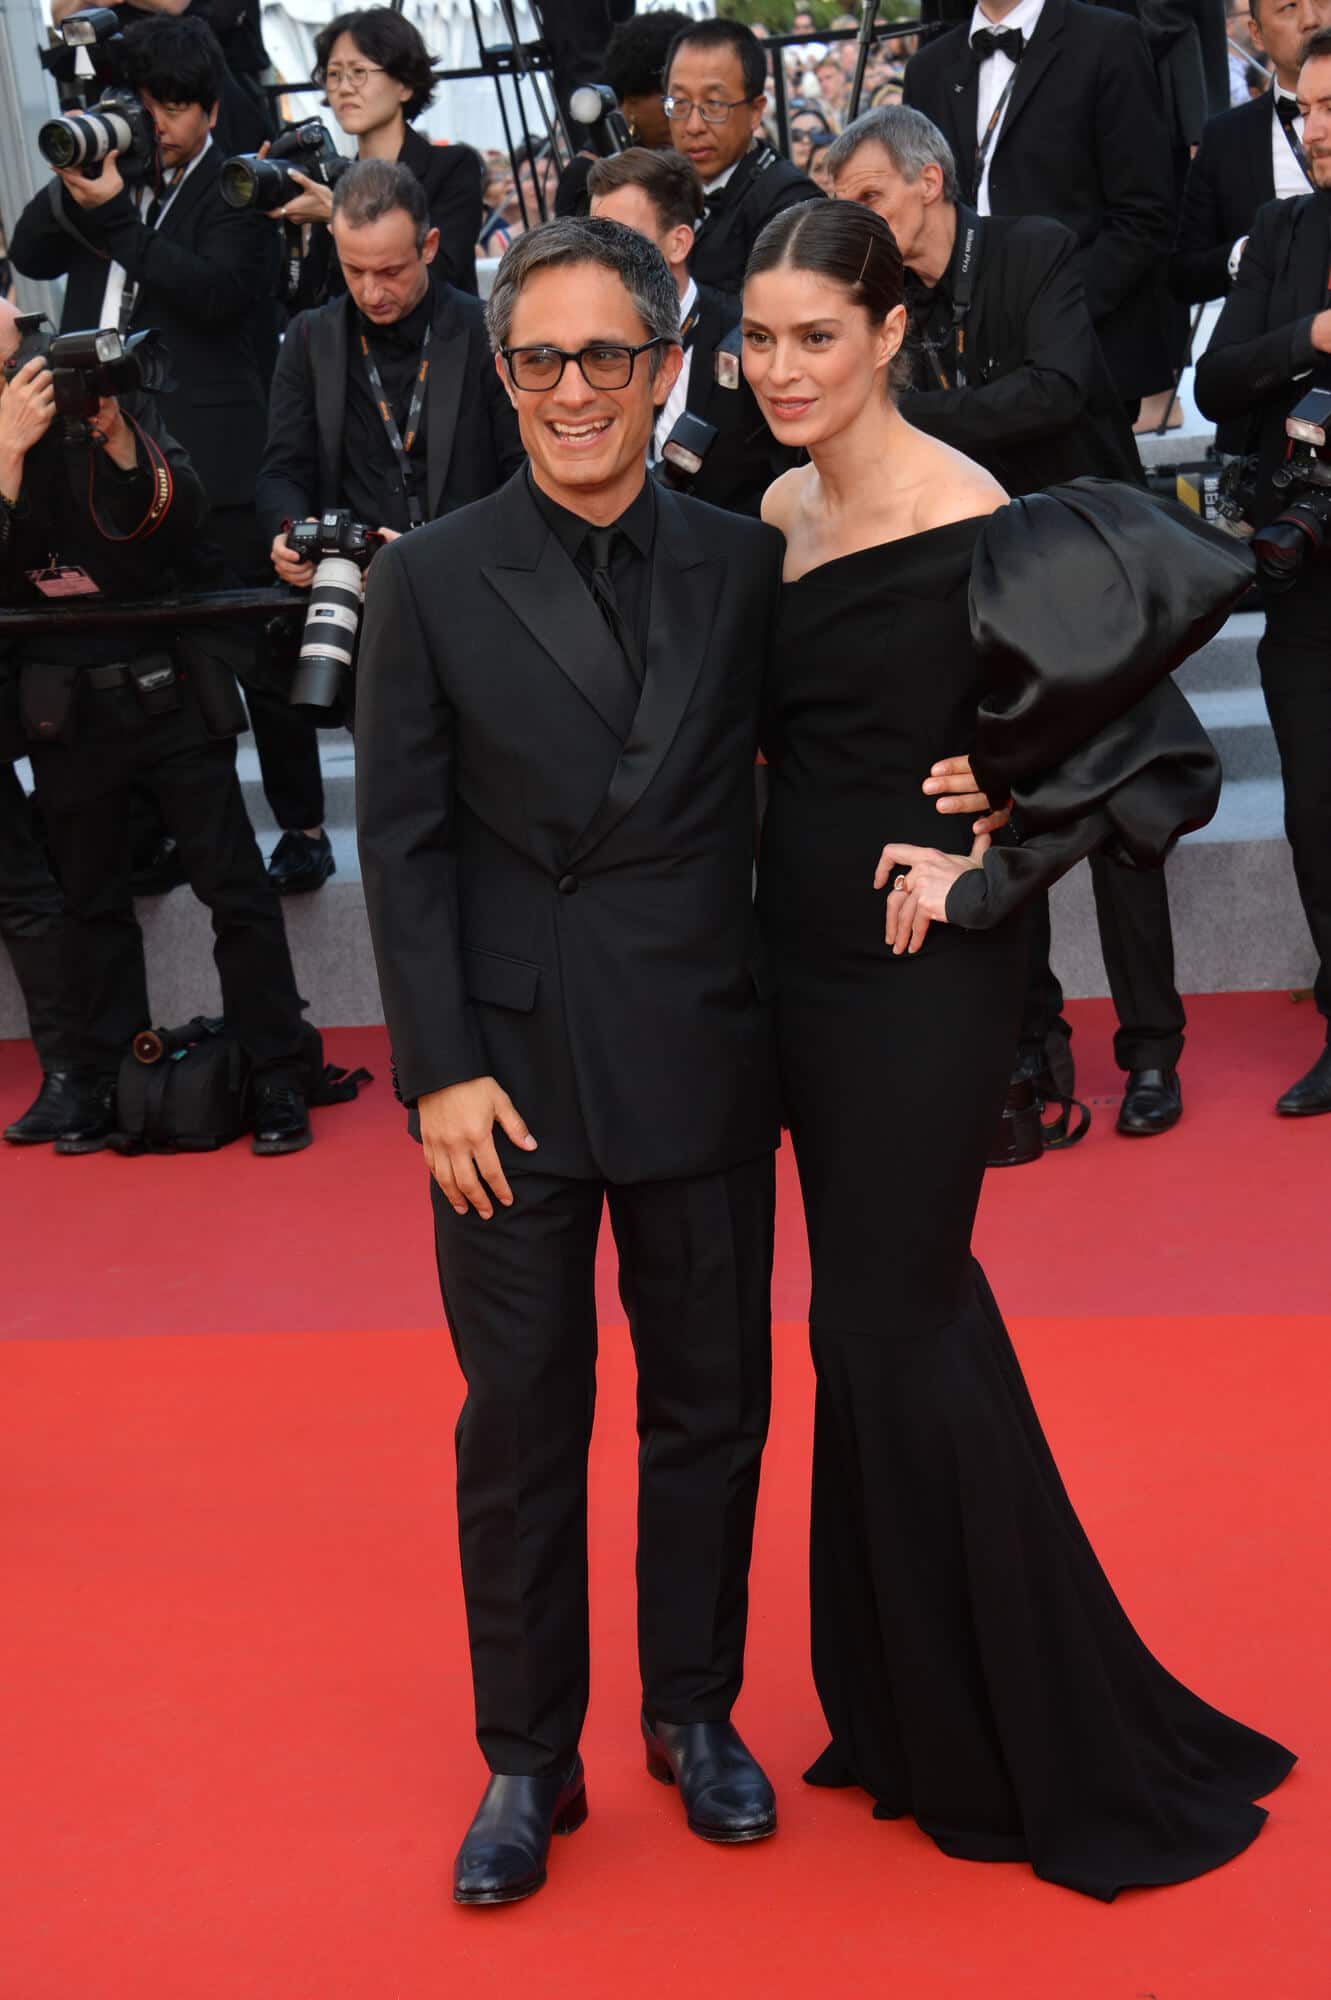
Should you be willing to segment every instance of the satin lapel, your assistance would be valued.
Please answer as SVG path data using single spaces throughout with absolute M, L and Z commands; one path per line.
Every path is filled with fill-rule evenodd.
M 1012 93 L 1002 124 L 994 142 L 993 153 L 995 157 L 1002 151 L 1038 85 L 1058 55 L 1064 24 L 1064 10 L 1060 0 L 1046 0 L 1030 43 L 1018 65 Z
M 1252 176 L 1251 184 L 1261 190 L 1258 199 L 1260 204 L 1275 198 L 1275 182 L 1273 158 L 1273 126 L 1277 123 L 1273 93 L 1269 93 L 1260 102 L 1267 115 L 1253 117 L 1248 123 L 1251 150 Z
M 604 620 L 576 568 L 546 524 L 528 493 L 525 469 L 517 473 L 502 494 L 505 518 L 499 544 L 504 552 L 495 563 L 481 565 L 486 580 L 622 746 L 630 734 L 634 723 L 635 692 L 629 672 Z
M 348 324 L 352 307 L 346 296 L 323 315 L 312 315 L 309 321 L 310 367 L 314 378 L 316 422 L 320 461 L 320 508 L 336 506 L 341 484 L 341 454 L 345 421 L 348 356 Z
M 720 313 L 707 301 L 703 301 L 690 350 L 690 372 L 686 400 L 686 411 L 705 418 L 714 371 L 716 345 L 723 332 Z
M 978 67 L 970 51 L 966 32 L 957 35 L 952 71 L 940 109 L 945 113 L 943 122 L 946 135 L 952 148 L 968 200 L 974 200 L 974 161 L 977 143 Z
M 186 222 L 198 204 L 215 186 L 220 174 L 220 158 L 215 145 L 210 151 L 188 175 L 166 208 L 157 227 L 162 236 L 169 239 L 184 239 Z
M 449 467 L 457 427 L 466 366 L 468 341 L 465 326 L 457 322 L 452 312 L 436 311 L 429 351 L 429 371 L 426 387 L 426 434 L 428 518 L 437 517 Z
M 662 488 L 657 495 L 658 520 L 653 564 L 650 628 L 644 687 L 633 722 L 606 795 L 567 858 L 569 868 L 579 865 L 622 821 L 643 796 L 662 765 L 686 713 L 707 653 L 721 580 L 721 564 L 708 560 L 677 497 Z

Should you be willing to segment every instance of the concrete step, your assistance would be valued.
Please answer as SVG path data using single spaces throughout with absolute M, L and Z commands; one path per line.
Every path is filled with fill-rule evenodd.
M 1177 684 L 1189 695 L 1225 689 L 1260 687 L 1256 650 L 1264 625 L 1264 614 L 1260 612 L 1237 612 L 1230 617 L 1218 635 L 1185 662 L 1176 673 Z

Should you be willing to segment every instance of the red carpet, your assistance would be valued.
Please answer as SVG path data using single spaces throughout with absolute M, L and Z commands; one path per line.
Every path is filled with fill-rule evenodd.
M 631 1367 L 609 1283 L 593 1492 L 594 1694 L 586 1741 L 591 1819 L 553 1854 L 550 1889 L 509 1912 L 456 1912 L 446 1898 L 448 1862 L 483 1779 L 470 1727 L 450 1491 L 456 1372 L 437 1316 L 421 1173 L 381 1080 L 361 1103 L 319 1115 L 319 1144 L 295 1160 L 0 1157 L 7 1260 L 0 1320 L 0 1661 L 0 2000 L 418 2000 L 487 1994 L 722 1997 L 857 1991 L 927 2000 L 1320 2000 L 1327 1990 L 1326 1447 L 1331 1299 L 1327 1270 L 1331 1119 L 1290 1126 L 1270 1116 L 1270 1099 L 1316 1052 L 1316 1017 L 1275 995 L 1196 1001 L 1183 1126 L 1154 1145 L 1116 1140 L 1109 1108 L 1075 1154 L 989 1179 L 980 1245 L 1075 1500 L 1130 1612 L 1167 1664 L 1211 1699 L 1290 1743 L 1303 1757 L 1254 1849 L 1226 1870 L 1173 1891 L 1129 1893 L 1108 1909 L 1036 1881 L 1025 1868 L 950 1862 L 908 1824 L 875 1824 L 857 1796 L 808 1791 L 797 1774 L 823 1740 L 807 1667 L 803 1569 L 810 1400 L 797 1198 L 786 1174 L 779 1281 L 777 1409 L 761 1507 L 749 1676 L 740 1719 L 782 1791 L 782 1833 L 755 1850 L 710 1850 L 685 1834 L 674 1797 L 646 1779 L 635 1746 L 631 1570 Z M 1113 1091 L 1105 1008 L 1076 1009 L 1084 1091 Z M 0 1120 L 23 1105 L 31 1057 L 0 1047 Z M 383 1064 L 382 1036 L 357 1030 L 330 1036 L 332 1056 Z

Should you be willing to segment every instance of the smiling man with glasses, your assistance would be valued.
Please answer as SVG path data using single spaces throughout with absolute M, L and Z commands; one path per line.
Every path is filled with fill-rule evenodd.
M 779 211 L 819 195 L 819 189 L 791 162 L 781 157 L 760 135 L 766 103 L 767 55 L 761 42 L 746 25 L 717 18 L 692 25 L 674 39 L 667 59 L 665 108 L 672 146 L 690 161 L 702 180 L 707 203 L 691 259 L 691 272 L 698 283 L 738 296 L 749 252 L 766 222 Z
M 543 1885 L 552 1833 L 574 1831 L 588 1810 L 579 1743 L 588 1694 L 587 1455 L 595 1388 L 597 1234 L 608 1202 L 638 1369 L 641 1725 L 649 1772 L 677 1788 L 689 1829 L 711 1842 L 749 1842 L 775 1831 L 773 1791 L 728 1720 L 742 1680 L 751 1533 L 769 1404 L 773 1165 L 778 1119 L 768 1001 L 752 913 L 753 773 L 760 680 L 780 581 L 781 540 L 771 529 L 648 482 L 646 445 L 681 366 L 677 286 L 655 243 L 615 221 L 563 218 L 520 236 L 504 256 L 487 310 L 497 370 L 516 411 L 530 465 L 496 494 L 391 544 L 371 567 L 358 679 L 357 790 L 363 876 L 397 1078 L 430 1166 L 440 1287 L 468 1392 L 458 1436 L 458 1510 L 479 1742 L 493 1776 L 456 1861 L 454 1898 L 469 1906 L 517 1901 Z

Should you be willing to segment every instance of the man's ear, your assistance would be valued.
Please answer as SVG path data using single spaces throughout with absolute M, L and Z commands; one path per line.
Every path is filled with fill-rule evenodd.
M 217 122 L 220 105 L 220 100 L 214 103 L 209 113 L 208 124 L 208 129 L 211 131 L 215 129 Z
M 677 380 L 683 364 L 683 348 L 676 342 L 665 348 L 652 387 L 654 405 L 659 409 L 663 407 Z
M 761 94 L 751 102 L 751 132 L 756 133 L 760 128 L 767 105 L 767 99 L 765 94 Z
M 675 225 L 667 234 L 665 252 L 668 263 L 675 264 L 686 262 L 691 254 L 695 240 L 696 232 L 692 225 L 683 223 Z
M 440 233 L 438 228 L 434 227 L 429 230 L 422 245 L 420 254 L 423 262 L 428 265 L 434 261 L 439 247 Z
M 518 396 L 510 380 L 507 367 L 502 354 L 496 353 L 493 358 L 496 371 L 510 403 L 516 413 L 519 408 Z

